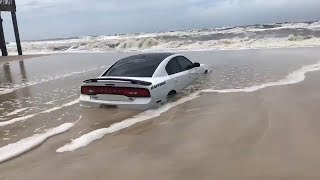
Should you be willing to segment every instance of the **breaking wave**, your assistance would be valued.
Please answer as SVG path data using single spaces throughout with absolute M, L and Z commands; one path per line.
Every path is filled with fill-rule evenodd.
M 151 33 L 127 34 L 122 34 L 111 36 L 92 36 L 77 38 L 60 39 L 40 41 L 28 41 L 22 42 L 23 51 L 27 54 L 65 53 L 68 52 L 94 52 L 117 51 L 152 51 L 185 50 L 215 50 L 238 49 L 280 48 L 297 47 L 315 47 L 320 46 L 320 21 L 316 22 L 294 23 L 282 23 L 262 25 L 258 25 L 205 29 L 182 31 L 178 31 Z M 10 52 L 16 51 L 15 43 L 11 42 L 8 46 Z

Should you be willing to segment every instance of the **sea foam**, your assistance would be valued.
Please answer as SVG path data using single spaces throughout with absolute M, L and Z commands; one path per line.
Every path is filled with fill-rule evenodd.
M 11 112 L 5 115 L 6 116 L 10 116 L 15 115 L 28 109 L 29 108 L 20 108 L 22 109 L 18 109 Z
M 54 107 L 50 109 L 45 110 L 37 113 L 24 116 L 16 118 L 6 121 L 0 122 L 0 127 L 2 127 L 13 124 L 17 122 L 25 121 L 26 120 L 38 115 L 48 113 L 55 111 L 56 111 L 65 107 L 71 106 L 75 104 L 79 103 L 79 99 L 77 99 L 75 100 L 70 102 L 59 106 Z
M 100 67 L 87 69 L 80 71 L 72 72 L 64 74 L 51 77 L 39 80 L 40 81 L 30 82 L 26 83 L 28 84 L 23 85 L 19 85 L 9 88 L 0 88 L 0 95 L 7 94 L 19 89 L 24 88 L 26 87 L 35 85 L 47 82 L 64 78 L 80 74 L 88 72 L 102 69 L 106 69 L 107 66 L 102 66 Z
M 23 50 L 25 54 L 84 53 L 114 51 L 168 51 L 172 50 L 176 51 L 193 50 L 238 50 L 245 49 L 278 48 L 307 47 L 320 47 L 320 37 L 318 32 L 320 29 L 319 22 L 312 23 L 286 23 L 278 24 L 256 25 L 236 27 L 232 27 L 209 29 L 198 29 L 183 31 L 144 33 L 106 36 L 84 37 L 42 41 L 32 41 L 22 42 Z M 16 52 L 16 46 L 13 42 L 8 45 L 9 52 Z
M 302 67 L 302 68 L 291 73 L 284 78 L 280 80 L 275 82 L 271 82 L 259 85 L 249 87 L 241 89 L 229 89 L 217 90 L 211 89 L 203 90 L 200 92 L 208 92 L 227 93 L 246 92 L 251 92 L 259 90 L 267 87 L 276 86 L 293 84 L 298 83 L 304 81 L 306 73 L 320 70 L 320 62 L 318 62 L 318 63 Z
M 21 140 L 15 143 L 9 144 L 5 146 L 0 148 L 0 163 L 4 162 L 20 155 L 40 145 L 46 141 L 47 139 L 51 137 L 65 132 L 71 129 L 74 125 L 74 123 L 66 123 L 54 128 L 46 131 L 45 133 L 41 134 L 36 134 L 30 137 Z
M 111 125 L 107 128 L 104 128 L 93 131 L 78 138 L 71 141 L 71 142 L 56 150 L 56 152 L 61 152 L 72 151 L 79 148 L 86 146 L 94 141 L 99 139 L 105 136 L 105 135 L 113 133 L 129 127 L 133 125 L 159 116 L 163 113 L 178 105 L 182 104 L 193 99 L 197 98 L 198 96 L 197 94 L 193 94 L 186 97 L 178 100 L 178 101 L 171 103 L 169 103 L 160 107 L 157 109 L 148 110 L 131 118 L 125 120 Z

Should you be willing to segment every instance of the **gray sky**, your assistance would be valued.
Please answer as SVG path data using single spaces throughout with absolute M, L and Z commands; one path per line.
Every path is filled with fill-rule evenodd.
M 197 28 L 204 28 L 263 23 L 268 23 L 290 21 L 299 21 L 320 20 L 320 0 L 16 0 L 17 6 L 17 13 L 22 40 L 33 39 L 41 39 L 93 35 L 105 35 L 121 33 L 147 32 L 175 30 Z M 11 19 L 8 13 L 3 12 L 5 29 L 8 41 L 13 40 Z

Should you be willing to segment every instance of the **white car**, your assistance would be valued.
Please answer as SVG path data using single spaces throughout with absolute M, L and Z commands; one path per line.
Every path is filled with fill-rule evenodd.
M 209 71 L 203 64 L 193 63 L 183 55 L 170 53 L 148 53 L 146 54 L 140 54 L 127 57 L 120 60 L 115 63 L 98 78 L 86 80 L 81 87 L 80 103 L 85 106 L 98 107 L 114 107 L 130 109 L 139 109 L 143 110 L 156 107 L 166 102 L 168 98 L 186 87 L 201 76 Z

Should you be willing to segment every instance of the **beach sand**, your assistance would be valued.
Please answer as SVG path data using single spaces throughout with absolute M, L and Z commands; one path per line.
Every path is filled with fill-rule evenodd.
M 38 180 L 75 179 L 79 180 L 96 179 L 181 179 L 186 180 L 191 179 L 258 180 L 299 180 L 303 179 L 316 180 L 320 178 L 320 173 L 318 169 L 320 165 L 320 124 L 319 120 L 320 114 L 320 72 L 310 72 L 304 81 L 296 84 L 269 87 L 252 92 L 224 93 L 203 93 L 197 98 L 174 107 L 159 116 L 106 136 L 84 147 L 71 152 L 57 153 L 57 149 L 85 132 L 109 126 L 139 113 L 134 111 L 111 109 L 83 109 L 77 104 L 65 107 L 58 111 L 40 115 L 31 120 L 2 127 L 1 132 L 9 128 L 11 133 L 20 132 L 21 136 L 30 136 L 35 128 L 45 125 L 53 127 L 65 122 L 76 120 L 80 114 L 82 119 L 71 131 L 51 138 L 37 148 L 18 157 L 0 164 L 0 179 L 7 180 L 17 179 L 32 180 Z M 43 84 L 33 90 L 42 91 Z M 308 55 L 302 54 L 305 58 L 303 62 L 307 63 Z M 10 94 L 6 98 L 17 96 L 18 93 L 14 95 Z M 26 125 L 25 129 L 18 125 Z M 220 67 L 228 68 L 224 64 Z M 316 59 L 320 56 L 311 56 Z M 56 121 L 61 116 L 62 120 Z M 56 82 L 56 86 L 62 86 Z M 7 143 L 1 142 L 2 146 Z

